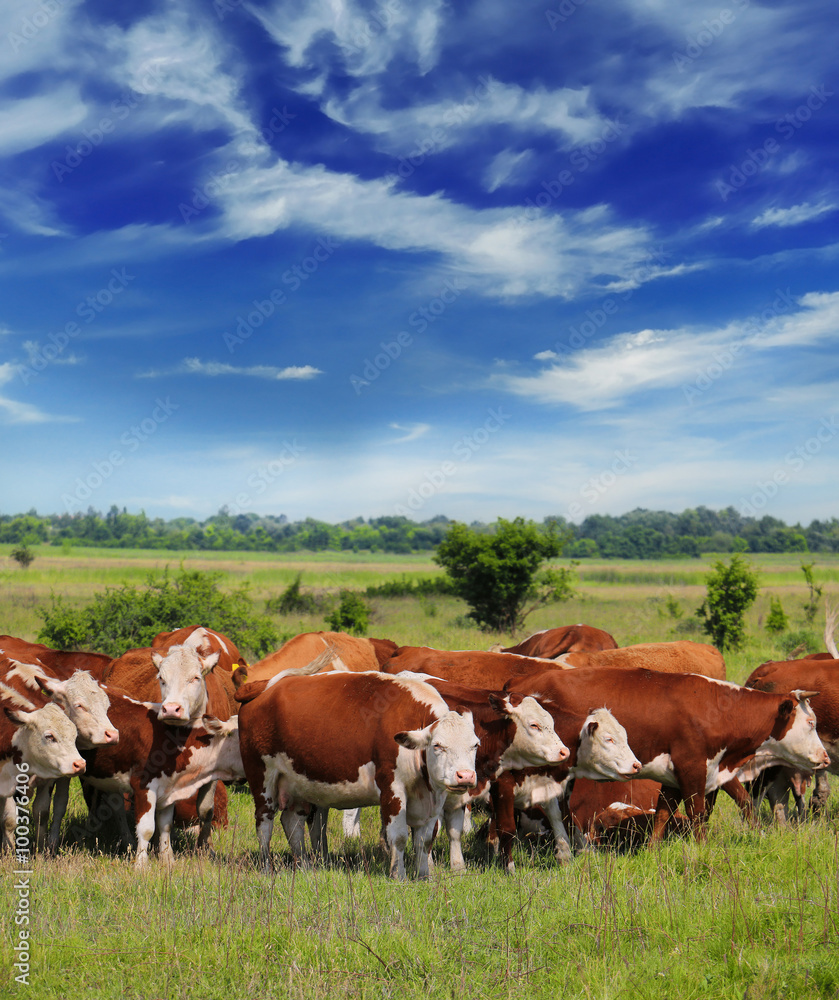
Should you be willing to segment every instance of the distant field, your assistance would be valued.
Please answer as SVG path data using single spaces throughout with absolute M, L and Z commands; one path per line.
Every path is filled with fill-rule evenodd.
M 11 857 L 0 858 L 0 912 L 6 914 L 0 939 L 0 997 L 30 995 L 45 1000 L 236 1000 L 249 997 L 358 1000 L 568 997 L 583 1000 L 783 1000 L 839 997 L 839 809 L 835 790 L 824 819 L 786 830 L 745 828 L 730 802 L 720 795 L 707 844 L 677 840 L 633 853 L 589 852 L 558 868 L 548 846 L 518 846 L 516 875 L 505 876 L 492 864 L 473 835 L 463 841 L 469 870 L 462 878 L 448 875 L 445 836 L 435 848 L 437 871 L 426 883 L 395 884 L 386 878 L 387 862 L 379 848 L 376 810 L 364 811 L 362 842 L 344 839 L 338 814 L 330 816 L 331 865 L 317 871 L 293 872 L 279 823 L 274 834 L 277 871 L 268 877 L 256 870 L 252 799 L 247 792 L 230 792 L 230 828 L 215 834 L 216 861 L 193 856 L 183 835 L 172 873 L 153 863 L 142 875 L 102 843 L 100 852 L 75 843 L 86 809 L 75 788 L 59 857 L 37 860 L 31 881 L 32 976 L 29 988 L 13 982 L 15 867 Z M 40 622 L 36 609 L 52 592 L 81 603 L 106 586 L 142 585 L 149 571 L 218 570 L 230 586 L 249 582 L 257 609 L 303 571 L 303 587 L 334 591 L 441 572 L 428 556 L 189 553 L 131 552 L 98 549 L 63 551 L 43 546 L 25 572 L 0 551 L 0 631 L 35 638 Z M 715 559 L 671 562 L 587 562 L 579 567 L 578 597 L 530 616 L 527 631 L 581 620 L 610 630 L 621 643 L 704 637 L 684 627 L 704 594 L 703 577 Z M 444 648 L 485 647 L 498 638 L 464 625 L 464 602 L 449 597 L 377 599 L 371 632 L 409 645 L 426 643 Z M 750 616 L 747 648 L 727 657 L 729 676 L 737 681 L 780 649 L 762 627 L 771 594 L 778 594 L 797 628 L 806 592 L 799 556 L 761 556 L 752 558 L 765 586 Z M 816 558 L 816 578 L 834 597 L 839 589 L 839 559 Z M 280 630 L 288 633 L 325 627 L 321 617 L 272 616 Z

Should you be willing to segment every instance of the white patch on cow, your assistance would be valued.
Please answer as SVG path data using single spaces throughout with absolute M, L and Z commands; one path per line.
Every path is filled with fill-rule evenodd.
M 438 691 L 423 681 L 401 674 L 382 674 L 376 671 L 367 672 L 373 674 L 390 683 L 396 684 L 402 689 L 411 694 L 415 701 L 426 706 L 434 711 L 439 717 L 448 712 L 448 705 Z
M 27 711 L 34 711 L 37 706 L 14 689 L 1 682 L 0 683 L 0 694 L 4 701 L 11 703 L 14 707 L 23 709 Z
M 712 758 L 706 760 L 706 773 L 705 794 L 707 795 L 714 790 L 718 788 L 723 784 L 725 779 L 722 779 L 719 765 L 728 747 L 724 747 Z
M 516 808 L 521 810 L 543 805 L 553 799 L 564 799 L 574 775 L 570 775 L 561 782 L 547 775 L 526 775 L 521 782 L 515 784 L 514 803 Z
M 655 808 L 644 810 L 637 806 L 624 802 L 613 802 L 607 809 L 626 814 L 630 816 L 639 813 L 644 813 L 655 814 Z
M 586 719 L 581 730 L 576 765 L 571 769 L 575 776 L 589 778 L 593 780 L 619 780 L 637 776 L 640 763 L 629 746 L 625 729 L 608 709 L 600 708 L 593 711 Z
M 43 707 L 31 712 L 18 712 L 15 731 L 11 738 L 11 746 L 21 752 L 24 762 L 29 764 L 29 773 L 31 777 L 51 779 L 80 774 L 84 771 L 84 763 L 76 747 L 77 729 L 57 704 L 49 703 Z
M 649 762 L 643 765 L 642 769 L 636 777 L 647 778 L 658 781 L 671 787 L 680 787 L 676 779 L 670 754 L 666 753 L 662 753 Z
M 825 747 L 817 733 L 815 716 L 806 699 L 801 699 L 794 709 L 793 723 L 780 741 L 769 738 L 759 747 L 756 756 L 758 766 L 763 767 L 776 763 L 784 763 L 802 771 L 809 772 L 825 766 L 829 757 Z
M 265 788 L 272 790 L 271 797 L 278 803 L 286 803 L 290 808 L 295 802 L 311 804 L 327 808 L 352 809 L 358 807 L 378 804 L 380 796 L 375 780 L 376 772 L 375 763 L 371 761 L 359 766 L 357 779 L 353 781 L 327 782 L 317 780 L 295 770 L 292 759 L 284 752 L 263 755 L 262 759 L 266 769 L 264 782 Z
M 567 748 L 555 731 L 553 717 L 533 698 L 527 695 L 516 708 L 508 704 L 507 714 L 512 718 L 515 724 L 514 735 L 511 744 L 501 756 L 497 773 L 512 769 L 557 764 L 569 756 Z
M 24 663 L 20 661 L 12 659 L 10 662 L 14 665 L 5 673 L 8 680 L 20 679 L 25 686 L 34 691 L 40 690 L 36 679 L 46 680 L 51 679 L 44 669 L 40 665 Z

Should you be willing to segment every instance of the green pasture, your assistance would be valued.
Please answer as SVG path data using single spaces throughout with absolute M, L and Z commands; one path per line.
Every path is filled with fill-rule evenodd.
M 74 789 L 59 856 L 36 859 L 31 880 L 31 985 L 14 983 L 13 947 L 17 942 L 15 864 L 9 855 L 0 859 L 0 997 L 29 996 L 44 1000 L 240 1000 L 248 998 L 531 998 L 753 1000 L 839 997 L 839 798 L 835 789 L 825 817 L 781 830 L 772 827 L 766 812 L 758 829 L 746 828 L 729 801 L 720 796 L 705 843 L 676 839 L 631 853 L 587 852 L 559 868 L 548 845 L 521 842 L 516 849 L 516 873 L 508 877 L 493 865 L 476 834 L 465 837 L 466 875 L 449 875 L 445 835 L 435 847 L 436 870 L 426 883 L 389 881 L 375 810 L 364 810 L 362 841 L 344 839 L 338 813 L 330 818 L 330 863 L 319 870 L 293 871 L 279 822 L 274 836 L 275 874 L 257 870 L 252 801 L 248 792 L 230 789 L 230 827 L 214 833 L 215 859 L 195 855 L 186 834 L 177 839 L 178 858 L 171 872 L 154 862 L 140 874 L 106 842 L 78 844 L 86 809 Z M 217 569 L 232 586 L 249 582 L 257 609 L 303 572 L 303 586 L 322 591 L 364 587 L 404 575 L 414 579 L 439 573 L 429 557 L 337 554 L 182 553 L 44 548 L 25 572 L 0 551 L 0 631 L 34 639 L 40 626 L 36 608 L 53 592 L 80 604 L 108 585 L 141 584 L 150 570 Z M 703 637 L 684 626 L 704 594 L 703 577 L 715 559 L 662 562 L 586 562 L 578 568 L 578 598 L 531 615 L 526 631 L 580 621 L 606 628 L 622 643 Z M 463 624 L 464 603 L 449 597 L 375 599 L 371 634 L 444 648 L 484 647 L 513 637 L 482 633 Z M 762 627 L 771 595 L 780 596 L 793 628 L 802 627 L 805 586 L 798 555 L 752 557 L 761 574 L 761 596 L 749 615 L 747 647 L 726 657 L 731 680 L 742 680 L 757 664 L 781 652 Z M 814 575 L 829 597 L 839 591 L 839 558 L 817 557 Z M 271 616 L 285 633 L 325 627 L 316 617 Z M 824 616 L 820 613 L 812 629 L 820 635 Z

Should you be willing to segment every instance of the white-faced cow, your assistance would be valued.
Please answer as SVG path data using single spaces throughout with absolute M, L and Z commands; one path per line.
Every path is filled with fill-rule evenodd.
M 421 681 L 391 677 L 376 672 L 332 673 L 285 677 L 270 685 L 261 682 L 241 688 L 236 694 L 244 701 L 239 714 L 242 761 L 255 802 L 256 828 L 264 866 L 270 867 L 269 847 L 276 810 L 282 810 L 282 821 L 296 863 L 304 864 L 303 837 L 306 818 L 314 807 L 348 809 L 379 804 L 383 828 L 391 848 L 391 875 L 405 877 L 404 852 L 410 830 L 413 840 L 418 877 L 428 873 L 428 848 L 448 793 L 475 787 L 478 741 L 470 713 L 451 712 L 438 692 Z

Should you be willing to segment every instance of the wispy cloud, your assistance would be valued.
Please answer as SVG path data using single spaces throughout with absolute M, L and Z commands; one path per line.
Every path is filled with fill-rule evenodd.
M 824 202 L 814 205 L 805 202 L 788 208 L 768 208 L 753 220 L 752 228 L 763 228 L 769 226 L 788 227 L 798 225 L 837 210 L 837 205 Z
M 184 359 L 181 364 L 171 369 L 142 372 L 139 377 L 148 378 L 185 374 L 212 377 L 226 376 L 251 377 L 272 380 L 307 380 L 323 374 L 322 370 L 310 365 L 280 367 L 264 365 L 244 367 L 238 367 L 227 363 L 208 361 L 203 361 L 196 357 Z
M 390 440 L 388 444 L 395 444 L 404 443 L 416 440 L 424 436 L 430 429 L 431 425 L 424 423 L 418 423 L 406 426 L 394 422 L 389 425 L 392 429 L 405 432 L 403 436 Z

